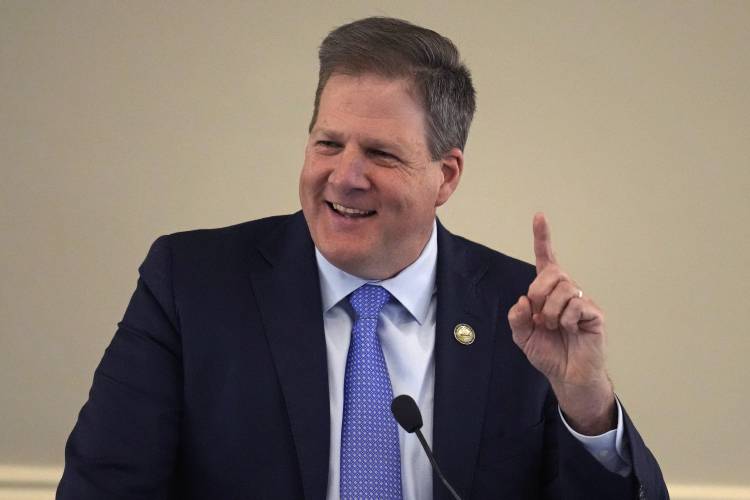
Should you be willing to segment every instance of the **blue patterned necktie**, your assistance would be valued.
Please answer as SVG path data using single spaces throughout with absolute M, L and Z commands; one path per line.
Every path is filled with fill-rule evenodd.
M 341 441 L 340 494 L 341 499 L 401 499 L 401 473 L 399 440 L 396 422 L 390 410 L 393 393 L 377 331 L 378 315 L 390 298 L 390 293 L 380 286 L 365 284 L 351 294 L 349 300 L 355 312 L 355 318 L 345 371 L 343 420 Z

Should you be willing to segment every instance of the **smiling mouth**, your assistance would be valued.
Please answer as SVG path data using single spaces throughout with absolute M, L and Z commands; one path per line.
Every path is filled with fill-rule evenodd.
M 359 218 L 370 217 L 377 212 L 373 210 L 369 211 L 348 207 L 337 203 L 331 202 L 326 201 L 326 203 L 333 211 L 339 215 L 350 218 Z

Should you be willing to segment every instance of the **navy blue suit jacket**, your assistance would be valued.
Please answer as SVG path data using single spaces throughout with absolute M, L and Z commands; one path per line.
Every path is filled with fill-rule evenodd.
M 157 239 L 141 267 L 137 288 L 114 337 L 94 375 L 92 389 L 67 444 L 65 471 L 57 492 L 57 499 L 322 499 L 326 496 L 329 459 L 329 398 L 321 298 L 313 245 L 302 213 L 253 221 L 228 228 L 180 233 Z M 522 499 L 608 499 L 667 498 L 660 470 L 627 416 L 624 423 L 632 451 L 633 473 L 627 479 L 608 472 L 562 427 L 549 385 L 512 341 L 506 313 L 535 277 L 534 267 L 453 235 L 438 224 L 437 316 L 435 349 L 434 452 L 445 475 L 463 498 Z M 455 341 L 452 330 L 457 323 L 468 323 L 476 332 L 476 341 L 467 347 Z M 434 483 L 434 498 L 448 499 L 442 484 Z

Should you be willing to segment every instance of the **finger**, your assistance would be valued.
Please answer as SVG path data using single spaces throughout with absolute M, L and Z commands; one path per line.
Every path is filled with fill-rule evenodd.
M 508 311 L 508 319 L 512 332 L 514 341 L 522 350 L 533 330 L 532 313 L 530 302 L 526 296 L 521 296 L 516 304 Z
M 579 318 L 578 327 L 580 331 L 584 331 L 588 333 L 595 333 L 604 334 L 604 315 L 602 310 L 589 298 L 588 300 L 583 299 L 583 306 L 580 319 Z
M 603 333 L 603 328 L 604 320 L 602 312 L 594 303 L 587 299 L 574 297 L 568 303 L 560 317 L 559 324 L 561 329 L 568 333 L 577 333 L 581 332 L 592 333 Z
M 547 329 L 552 330 L 556 330 L 559 324 L 559 320 L 563 312 L 568 305 L 571 299 L 579 297 L 579 290 L 577 286 L 570 281 L 564 280 L 557 283 L 553 291 L 547 297 L 543 308 L 540 314 L 542 320 Z
M 541 211 L 534 216 L 533 223 L 534 247 L 534 251 L 536 259 L 536 266 L 538 274 L 548 265 L 557 263 L 552 247 L 551 240 L 551 233 L 549 225 L 545 216 Z
M 584 304 L 584 300 L 576 297 L 569 300 L 561 314 L 559 320 L 559 327 L 565 332 L 571 334 L 575 334 L 579 332 L 579 323 L 582 319 Z
M 532 313 L 539 313 L 543 308 L 548 297 L 561 281 L 570 281 L 568 276 L 556 265 L 550 265 L 545 268 L 534 280 L 529 287 L 527 295 L 532 304 Z

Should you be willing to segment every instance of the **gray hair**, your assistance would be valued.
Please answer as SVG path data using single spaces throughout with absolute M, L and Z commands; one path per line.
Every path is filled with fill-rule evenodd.
M 413 89 L 421 100 L 426 118 L 428 148 L 434 161 L 454 147 L 464 150 L 471 122 L 476 108 L 475 93 L 468 68 L 462 63 L 456 46 L 447 38 L 433 31 L 399 19 L 383 17 L 369 17 L 338 27 L 325 38 L 319 50 L 320 69 L 313 114 L 309 129 L 312 130 L 317 119 L 321 95 L 329 78 L 336 73 L 354 75 L 372 73 L 389 78 L 405 78 L 411 81 Z

